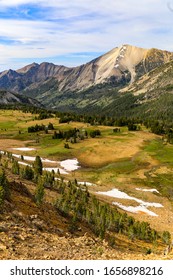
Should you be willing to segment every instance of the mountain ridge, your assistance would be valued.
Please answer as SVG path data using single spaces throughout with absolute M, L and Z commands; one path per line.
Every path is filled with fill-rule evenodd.
M 74 67 L 68 67 L 61 65 L 56 65 L 52 63 L 42 62 L 41 64 L 33 63 L 25 66 L 15 71 L 10 69 L 0 73 L 0 87 L 8 87 L 8 89 L 20 92 L 35 83 L 39 83 L 53 77 L 59 82 L 59 91 L 80 91 L 101 83 L 108 82 L 112 78 L 119 83 L 124 79 L 131 84 L 135 81 L 136 76 L 138 77 L 167 62 L 173 59 L 173 53 L 167 51 L 163 51 L 155 49 L 146 49 L 128 45 L 123 45 L 113 49 L 97 58 L 85 64 Z M 23 80 L 22 84 L 19 83 Z M 136 72 L 136 67 L 138 68 Z M 7 85 L 4 83 L 7 82 Z
M 36 100 L 32 98 L 20 95 L 6 90 L 2 90 L 1 88 L 0 93 L 0 105 L 7 105 L 16 104 L 27 105 L 41 107 L 41 104 Z
M 142 88 L 139 91 L 141 79 L 146 79 L 147 74 L 150 80 L 150 75 L 155 69 L 162 72 L 162 68 L 173 60 L 173 52 L 161 50 L 155 48 L 149 49 L 141 48 L 125 44 L 117 47 L 85 64 L 74 67 L 68 67 L 51 63 L 44 62 L 40 64 L 34 63 L 28 65 L 15 71 L 10 69 L 0 73 L 0 87 L 12 92 L 16 92 L 21 95 L 34 98 L 49 108 L 57 109 L 61 111 L 80 111 L 87 112 L 88 106 L 92 107 L 93 112 L 106 108 L 115 103 L 115 98 L 118 92 L 121 100 L 123 94 L 130 93 L 136 95 L 145 92 Z M 150 85 L 146 91 L 151 91 Z M 110 90 L 113 91 L 110 98 Z M 156 78 L 152 77 L 153 81 Z M 144 100 L 147 101 L 148 97 Z M 129 105 L 133 106 L 134 104 Z

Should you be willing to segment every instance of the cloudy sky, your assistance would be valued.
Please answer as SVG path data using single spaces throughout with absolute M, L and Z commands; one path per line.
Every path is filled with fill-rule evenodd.
M 173 0 L 105 0 L 0 0 L 0 71 L 7 69 L 17 69 L 33 62 L 40 63 L 44 61 L 52 62 L 56 64 L 62 64 L 68 66 L 75 66 L 87 62 L 117 46 L 124 44 L 129 44 L 141 47 L 148 48 L 154 47 L 173 51 Z

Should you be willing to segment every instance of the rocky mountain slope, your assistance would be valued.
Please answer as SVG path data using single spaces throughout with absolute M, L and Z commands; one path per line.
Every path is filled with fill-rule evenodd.
M 149 97 L 151 92 L 155 93 L 154 95 L 153 93 L 153 98 L 164 92 L 173 90 L 172 80 L 173 74 L 173 61 L 171 61 L 166 63 L 160 67 L 158 67 L 155 69 L 144 75 L 139 79 L 132 84 L 120 90 L 119 92 L 133 92 L 134 95 L 139 95 L 143 93 L 144 94 Z
M 19 104 L 35 106 L 40 107 L 41 105 L 38 101 L 32 98 L 20 95 L 6 90 L 0 90 L 0 104 L 4 105 L 15 104 Z
M 0 88 L 16 92 L 24 96 L 28 96 L 36 99 L 47 107 L 57 109 L 62 111 L 95 112 L 100 113 L 104 108 L 105 112 L 113 110 L 108 107 L 113 107 L 121 101 L 125 93 L 129 93 L 135 96 L 164 86 L 160 83 L 165 79 L 160 80 L 160 75 L 170 73 L 167 82 L 168 85 L 171 78 L 171 66 L 168 67 L 173 59 L 173 53 L 156 49 L 148 49 L 140 48 L 128 45 L 123 45 L 113 49 L 107 53 L 81 66 L 69 68 L 68 67 L 55 65 L 51 63 L 44 63 L 38 64 L 34 63 L 16 71 L 11 70 L 5 71 L 0 73 Z M 148 101 L 148 97 L 139 95 L 139 104 L 143 100 Z M 130 107 L 134 106 L 134 102 L 129 104 Z M 152 97 L 156 94 L 152 92 Z
M 79 91 L 98 84 L 113 82 L 116 84 L 126 83 L 130 82 L 131 83 L 135 81 L 135 79 L 173 59 L 173 53 L 154 49 L 145 49 L 127 45 L 123 45 L 114 49 L 86 64 L 76 67 L 70 68 L 63 66 L 58 66 L 51 63 L 44 63 L 38 64 L 34 63 L 16 71 L 11 70 L 5 71 L 0 73 L 0 87 L 12 90 L 18 92 L 22 92 L 23 90 L 27 90 L 38 87 L 42 83 L 51 78 L 55 78 L 58 83 L 58 87 L 59 91 Z

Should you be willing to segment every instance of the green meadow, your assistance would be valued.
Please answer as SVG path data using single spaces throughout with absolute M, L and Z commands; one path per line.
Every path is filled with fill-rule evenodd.
M 48 119 L 40 120 L 36 119 L 37 115 L 20 111 L 10 110 L 0 110 L 0 139 L 1 149 L 8 150 L 14 147 L 34 147 L 35 151 L 25 152 L 21 153 L 32 156 L 39 155 L 43 157 L 55 160 L 62 160 L 72 158 L 77 158 L 81 168 L 66 177 L 74 177 L 74 173 L 78 180 L 95 182 L 110 187 L 126 185 L 127 183 L 132 185 L 154 187 L 160 189 L 159 184 L 162 184 L 163 194 L 167 193 L 164 189 L 168 188 L 170 198 L 170 185 L 172 189 L 172 183 L 173 149 L 173 145 L 165 144 L 160 137 L 151 133 L 144 127 L 139 131 L 134 132 L 128 131 L 127 127 L 121 127 L 119 132 L 113 132 L 114 127 L 102 126 L 93 126 L 86 123 L 75 122 L 65 123 L 59 123 L 59 119 L 55 117 Z M 75 144 L 68 141 L 69 149 L 65 148 L 66 139 L 53 139 L 54 131 L 66 131 L 75 128 L 81 131 L 87 131 L 88 135 L 84 140 L 78 139 Z M 28 133 L 28 127 L 37 125 L 47 125 L 53 123 L 54 130 L 42 131 Z M 89 135 L 92 130 L 100 130 L 101 135 L 92 139 Z M 167 168 L 164 174 L 159 174 L 159 169 Z

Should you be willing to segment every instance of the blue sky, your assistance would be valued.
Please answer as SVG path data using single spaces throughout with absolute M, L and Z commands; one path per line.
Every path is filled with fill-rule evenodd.
M 154 47 L 173 51 L 173 0 L 168 1 L 164 0 L 70 0 L 0 0 L 0 71 L 8 69 L 18 69 L 27 64 L 34 62 L 40 63 L 44 61 L 71 66 L 75 66 L 85 63 L 117 46 L 124 44 L 129 44 L 141 47 L 148 48 Z

